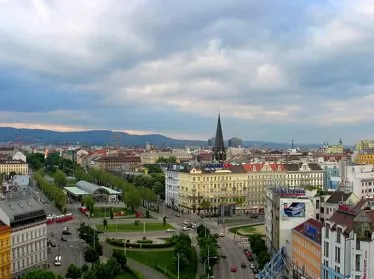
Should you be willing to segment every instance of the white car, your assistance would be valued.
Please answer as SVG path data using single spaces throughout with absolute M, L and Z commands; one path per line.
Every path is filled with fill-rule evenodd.
M 188 220 L 184 220 L 183 223 L 184 225 L 188 225 L 189 223 L 189 221 Z
M 183 227 L 183 231 L 188 231 L 191 230 L 187 227 Z
M 252 262 L 252 264 L 250 264 L 250 268 L 253 269 L 255 268 L 255 266 Z
M 199 226 L 195 223 L 192 223 L 192 228 L 197 228 Z
M 222 233 L 219 233 L 220 238 L 221 237 L 224 237 L 225 236 L 224 233 L 220 232 Z
M 172 233 L 176 231 L 173 229 L 167 229 L 166 232 L 168 233 Z

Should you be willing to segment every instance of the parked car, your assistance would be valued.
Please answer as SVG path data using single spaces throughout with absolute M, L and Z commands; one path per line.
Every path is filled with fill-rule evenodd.
M 254 274 L 258 274 L 259 273 L 259 269 L 255 268 L 254 267 L 253 272 Z
M 67 239 L 62 236 L 61 237 L 61 241 L 67 241 Z
M 255 269 L 256 268 L 254 264 L 252 264 L 254 263 L 250 264 L 250 268 L 252 269 Z
M 225 236 L 223 232 L 219 233 L 220 238 L 221 237 L 224 237 Z
M 64 235 L 71 235 L 72 233 L 68 230 L 63 230 L 62 233 Z
M 253 261 L 254 261 L 253 257 L 251 256 L 247 256 L 248 261 L 252 262 Z
M 227 258 L 226 254 L 221 253 L 221 258 Z
M 191 229 L 185 226 L 184 228 L 183 226 L 183 231 L 189 231 Z
M 248 267 L 247 266 L 244 262 L 242 264 L 241 262 L 241 267 L 244 268 Z
M 166 232 L 168 233 L 172 233 L 176 231 L 173 229 L 167 229 Z
M 174 216 L 179 217 L 181 217 L 181 215 L 182 214 L 178 213 Z
M 189 221 L 188 220 L 184 220 L 182 223 L 185 225 L 189 225 Z

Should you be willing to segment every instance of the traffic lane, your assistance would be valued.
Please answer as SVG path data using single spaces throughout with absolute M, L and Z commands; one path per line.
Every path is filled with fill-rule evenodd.
M 217 267 L 216 271 L 214 275 L 221 279 L 228 278 L 236 279 L 239 278 L 254 278 L 253 274 L 249 267 L 249 263 L 243 251 L 243 246 L 234 246 L 235 240 L 231 238 L 226 236 L 218 240 L 221 246 L 221 251 L 228 257 L 225 259 L 221 259 L 221 261 Z M 237 268 L 237 273 L 231 272 L 231 266 L 236 264 Z M 247 267 L 242 269 L 241 265 L 243 263 L 245 263 Z

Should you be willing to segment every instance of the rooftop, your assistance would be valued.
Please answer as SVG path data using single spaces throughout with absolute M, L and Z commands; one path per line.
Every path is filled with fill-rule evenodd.
M 29 186 L 30 178 L 29 176 L 25 175 L 15 175 L 13 178 L 13 183 L 18 185 L 19 186 L 23 187 L 25 186 Z
M 27 164 L 21 160 L 0 160 L 0 164 Z
M 77 187 L 64 187 L 65 190 L 72 194 L 76 196 L 87 195 L 88 195 L 90 194 L 85 191 Z
M 28 199 L 25 196 L 24 198 L 7 200 L 1 200 L 0 203 L 0 210 L 4 212 L 5 214 L 9 219 L 10 223 L 17 221 L 23 218 L 29 218 L 33 217 L 31 213 L 45 214 L 45 212 L 42 206 L 32 198 Z
M 332 194 L 326 202 L 327 203 L 334 204 L 338 204 L 342 202 L 346 202 L 348 199 L 352 194 L 353 193 L 348 193 L 340 191 L 336 191 L 332 193 Z
M 319 244 L 321 244 L 321 233 L 323 225 L 323 223 L 312 218 L 311 218 L 299 225 L 292 229 L 305 236 L 309 239 Z
M 100 186 L 86 181 L 78 181 L 76 185 L 78 189 L 88 194 L 94 194 L 98 192 L 103 191 L 110 195 L 117 195 L 121 194 L 121 193 L 117 191 L 110 188 L 104 186 Z

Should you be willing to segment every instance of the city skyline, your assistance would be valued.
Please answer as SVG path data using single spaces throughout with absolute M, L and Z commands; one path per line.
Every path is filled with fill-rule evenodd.
M 279 142 L 314 143 L 337 143 L 341 137 L 344 143 L 353 144 L 358 140 L 374 138 L 373 117 L 371 110 L 374 104 L 374 85 L 371 62 L 374 24 L 372 18 L 374 7 L 373 1 L 263 1 L 259 3 L 247 1 L 204 1 L 204 5 L 195 0 L 187 2 L 129 1 L 127 6 L 115 1 L 13 1 L 2 0 L 0 4 L 0 67 L 3 73 L 0 84 L 2 100 L 0 107 L 0 127 L 37 128 L 61 131 L 92 130 L 96 129 L 128 132 L 132 134 L 161 134 L 172 138 L 206 140 L 214 136 L 217 114 L 221 113 L 224 138 L 239 137 L 243 139 Z

